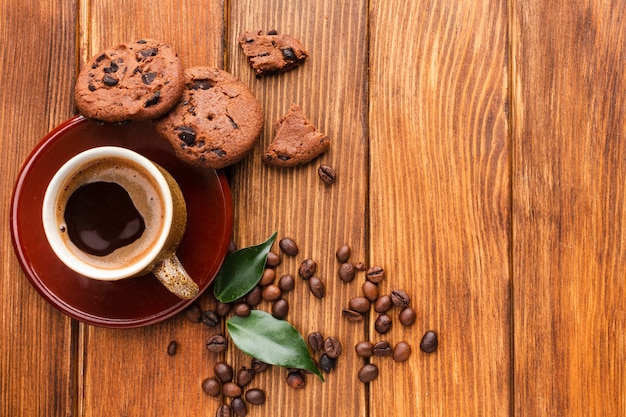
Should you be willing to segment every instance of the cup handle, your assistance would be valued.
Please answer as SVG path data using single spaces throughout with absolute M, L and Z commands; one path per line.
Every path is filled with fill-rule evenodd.
M 180 298 L 185 299 L 190 299 L 197 295 L 199 291 L 199 287 L 190 277 L 174 252 L 163 257 L 154 267 L 152 272 L 168 290 Z

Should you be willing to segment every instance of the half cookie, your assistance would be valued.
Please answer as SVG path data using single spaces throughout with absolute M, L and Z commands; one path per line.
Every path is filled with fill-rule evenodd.
M 249 61 L 250 66 L 254 69 L 258 77 L 265 73 L 289 71 L 300 64 L 307 58 L 308 54 L 300 41 L 289 35 L 280 35 L 275 31 L 270 31 L 267 35 L 263 35 L 260 31 L 257 32 L 247 32 L 240 37 L 238 41 Z
M 237 162 L 250 152 L 258 140 L 262 126 L 263 118 L 261 106 L 248 87 L 233 75 L 222 70 L 205 67 L 192 67 L 184 71 L 184 89 L 180 101 L 169 113 L 155 122 L 156 130 L 170 142 L 179 158 L 193 165 L 204 168 L 220 169 Z
M 302 110 L 297 104 L 292 104 L 288 113 L 275 123 L 275 138 L 262 156 L 263 161 L 268 165 L 280 167 L 291 167 L 303 164 L 308 162 L 327 151 L 330 147 L 330 139 L 319 131 L 304 115 Z

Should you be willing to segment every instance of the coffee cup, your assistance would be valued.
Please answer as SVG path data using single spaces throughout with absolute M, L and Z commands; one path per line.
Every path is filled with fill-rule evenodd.
M 46 189 L 42 209 L 42 217 L 46 239 L 59 260 L 72 270 L 88 278 L 105 281 L 115 281 L 153 273 L 168 290 L 182 299 L 194 298 L 199 290 L 198 286 L 190 277 L 176 255 L 176 251 L 183 236 L 187 220 L 186 204 L 179 186 L 170 174 L 160 166 L 141 155 L 128 149 L 112 146 L 103 146 L 84 151 L 67 161 L 55 174 Z

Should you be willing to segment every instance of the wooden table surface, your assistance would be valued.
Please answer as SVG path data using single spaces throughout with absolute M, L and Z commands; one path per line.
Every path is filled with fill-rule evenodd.
M 284 369 L 275 367 L 257 377 L 252 385 L 268 392 L 266 404 L 249 407 L 249 416 L 626 416 L 626 71 L 626 2 L 615 0 L 546 1 L 542 0 L 162 0 L 158 2 L 123 0 L 1 0 L 0 86 L 2 261 L 0 292 L 0 416 L 213 416 L 222 400 L 205 395 L 200 386 L 218 360 L 249 367 L 249 358 L 231 345 L 225 354 L 213 354 L 204 347 L 208 336 L 225 330 L 191 322 L 182 313 L 155 326 L 121 330 L 94 327 L 72 320 L 48 304 L 27 281 L 13 251 L 9 225 L 11 195 L 17 175 L 29 152 L 49 130 L 74 114 L 73 88 L 79 66 L 102 48 L 142 37 L 158 38 L 175 46 L 185 66 L 206 65 L 226 69 L 248 85 L 262 104 L 265 123 L 259 143 L 249 157 L 228 171 L 233 195 L 234 239 L 240 247 L 259 243 L 273 232 L 294 238 L 302 251 L 294 258 L 284 257 L 276 273 L 294 273 L 305 256 L 315 259 L 328 291 L 325 299 L 315 299 L 301 281 L 286 297 L 291 307 L 288 319 L 304 336 L 313 331 L 338 337 L 345 347 L 336 370 L 323 382 L 310 375 L 302 391 L 287 387 Z M 345 321 L 340 313 L 351 297 L 359 295 L 364 273 L 347 285 L 336 277 L 335 249 L 345 243 L 352 247 L 351 261 L 384 267 L 387 277 L 379 286 L 382 293 L 404 288 L 411 297 L 418 319 L 412 327 L 402 327 L 395 316 L 392 331 L 383 337 L 374 331 L 374 312 L 361 325 Z M 273 137 L 273 124 L 293 103 L 299 104 L 311 121 L 332 139 L 332 149 L 316 161 L 296 169 L 269 169 L 259 157 Z M 256 79 L 235 39 L 246 31 L 274 29 L 298 37 L 311 54 L 305 64 L 292 72 Z M 358 340 L 408 341 L 414 353 L 406 363 L 375 357 L 381 375 L 369 385 L 359 382 L 357 372 L 363 361 L 353 351 Z M 439 334 L 439 349 L 431 355 L 419 351 L 420 337 L 431 328 Z M 322 163 L 335 167 L 338 181 L 329 188 L 320 182 L 316 168 Z M 203 310 L 216 306 L 209 291 L 198 300 Z M 179 342 L 176 356 L 166 355 L 171 340 Z

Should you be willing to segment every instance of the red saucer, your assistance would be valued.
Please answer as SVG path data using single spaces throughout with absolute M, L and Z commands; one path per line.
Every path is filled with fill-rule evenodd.
M 97 146 L 112 145 L 132 149 L 163 166 L 178 182 L 186 200 L 188 212 L 187 230 L 177 253 L 189 274 L 199 285 L 201 294 L 210 284 L 219 270 L 227 252 L 232 233 L 233 221 L 230 190 L 225 175 L 220 171 L 195 169 L 179 161 L 168 143 L 157 134 L 149 122 L 133 122 L 123 125 L 101 125 L 79 116 L 75 116 L 54 129 L 34 149 L 24 165 L 15 186 L 11 209 L 11 229 L 14 248 L 23 270 L 32 284 L 43 297 L 58 309 L 69 316 L 86 323 L 103 327 L 126 328 L 144 326 L 161 321 L 176 314 L 190 304 L 193 300 L 181 300 L 164 288 L 152 274 L 113 282 L 93 280 L 73 272 L 58 260 L 45 239 L 41 216 L 42 201 L 47 184 L 58 169 L 71 157 L 83 151 Z

